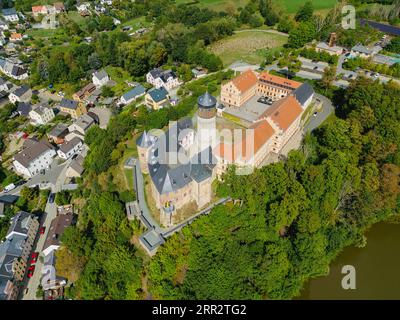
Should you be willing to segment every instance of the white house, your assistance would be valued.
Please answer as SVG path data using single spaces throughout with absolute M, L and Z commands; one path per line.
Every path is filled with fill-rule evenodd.
M 6 22 L 1 19 L 0 20 L 0 30 L 6 31 L 9 30 L 9 26 L 7 22 Z
M 68 141 L 61 145 L 60 146 L 58 151 L 57 152 L 58 156 L 63 159 L 68 159 L 74 155 L 82 146 L 83 145 L 82 140 L 75 136 L 72 140 Z
M 17 12 L 16 12 L 15 8 L 11 8 L 7 9 L 4 9 L 2 10 L 2 14 L 5 20 L 11 22 L 17 22 L 19 21 L 19 17 Z
M 77 6 L 76 7 L 79 13 L 85 12 L 89 10 L 91 6 L 90 7 L 90 3 L 86 2 L 84 3 L 83 3 Z
M 28 78 L 28 74 L 27 70 L 14 63 L 7 59 L 0 58 L 0 71 L 6 75 L 14 79 L 19 80 L 23 80 L 27 78 Z
M 150 71 L 146 76 L 146 78 L 147 82 L 151 84 L 158 89 L 162 87 L 166 88 L 168 90 L 172 89 L 179 86 L 180 84 L 179 80 L 175 73 L 171 70 L 167 70 L 165 71 L 158 68 Z
M 31 89 L 26 85 L 24 85 L 20 87 L 16 87 L 9 95 L 9 101 L 14 104 L 17 102 L 25 102 L 25 103 L 29 102 L 32 96 L 32 92 Z
M 42 125 L 46 124 L 52 120 L 55 116 L 53 109 L 42 106 L 39 105 L 31 110 L 29 113 L 29 116 L 33 125 Z
M 113 0 L 100 0 L 100 3 L 103 5 L 107 5 L 111 6 L 113 4 Z
M 363 58 L 369 58 L 375 55 L 380 51 L 382 50 L 382 47 L 378 46 L 368 47 L 358 44 L 360 45 L 356 45 L 351 48 L 351 55 L 353 56 L 357 56 Z
M 40 173 L 40 171 L 49 168 L 56 154 L 56 152 L 51 144 L 44 140 L 40 141 L 35 139 L 27 139 L 24 143 L 24 147 L 22 151 L 15 155 L 14 158 L 13 164 L 16 172 L 22 175 L 27 177 L 31 177 L 35 175 Z
M 83 114 L 73 123 L 68 127 L 69 134 L 65 137 L 67 141 L 71 141 L 76 137 L 81 138 L 79 139 L 84 140 L 85 135 L 90 128 L 95 124 L 95 119 L 94 119 L 88 114 Z
M 92 77 L 92 81 L 94 85 L 98 88 L 100 88 L 108 83 L 110 79 L 106 71 L 104 70 L 103 70 L 93 73 Z

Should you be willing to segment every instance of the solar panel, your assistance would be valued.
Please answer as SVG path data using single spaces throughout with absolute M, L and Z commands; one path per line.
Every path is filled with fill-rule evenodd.
M 369 26 L 382 32 L 398 36 L 400 36 L 400 28 L 398 27 L 393 26 L 368 20 L 362 19 L 360 19 L 361 25 L 363 25 L 368 24 Z

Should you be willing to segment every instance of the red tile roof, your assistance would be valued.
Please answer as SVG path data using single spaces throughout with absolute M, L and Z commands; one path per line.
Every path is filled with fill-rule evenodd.
M 257 84 L 258 79 L 256 73 L 252 70 L 250 69 L 233 79 L 232 78 L 232 82 L 236 87 L 242 93 L 247 91 Z
M 234 162 L 236 160 L 240 157 L 244 158 L 246 160 L 250 160 L 268 141 L 273 135 L 275 131 L 274 130 L 267 120 L 263 119 L 252 126 L 248 129 L 253 130 L 253 135 L 246 135 L 246 131 L 243 130 L 242 141 L 237 142 L 233 145 L 229 143 L 224 142 L 219 144 L 214 150 L 215 154 L 220 157 L 230 162 Z M 252 148 L 251 146 L 254 142 L 254 147 Z
M 268 109 L 266 111 L 260 118 L 270 117 L 272 121 L 278 125 L 282 130 L 287 130 L 294 121 L 302 114 L 303 110 L 301 106 L 297 100 L 292 96 L 288 96 L 276 102 Z
M 301 86 L 302 83 L 296 81 L 273 75 L 267 72 L 262 72 L 260 76 L 260 80 L 264 80 L 270 82 L 271 82 L 277 85 L 289 87 L 293 89 L 293 90 Z

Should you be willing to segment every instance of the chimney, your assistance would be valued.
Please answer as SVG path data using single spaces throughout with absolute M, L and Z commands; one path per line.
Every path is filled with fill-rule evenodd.
M 337 37 L 336 33 L 334 32 L 333 31 L 330 35 L 329 43 L 329 47 L 332 47 L 336 45 Z

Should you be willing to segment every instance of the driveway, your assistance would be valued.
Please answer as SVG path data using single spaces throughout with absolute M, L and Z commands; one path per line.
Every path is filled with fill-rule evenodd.
M 315 96 L 318 99 L 322 102 L 322 110 L 318 111 L 317 115 L 315 116 L 311 115 L 310 119 L 304 128 L 304 132 L 310 132 L 321 125 L 333 112 L 334 114 L 334 109 L 335 109 L 331 101 L 326 97 L 322 95 L 316 93 Z

